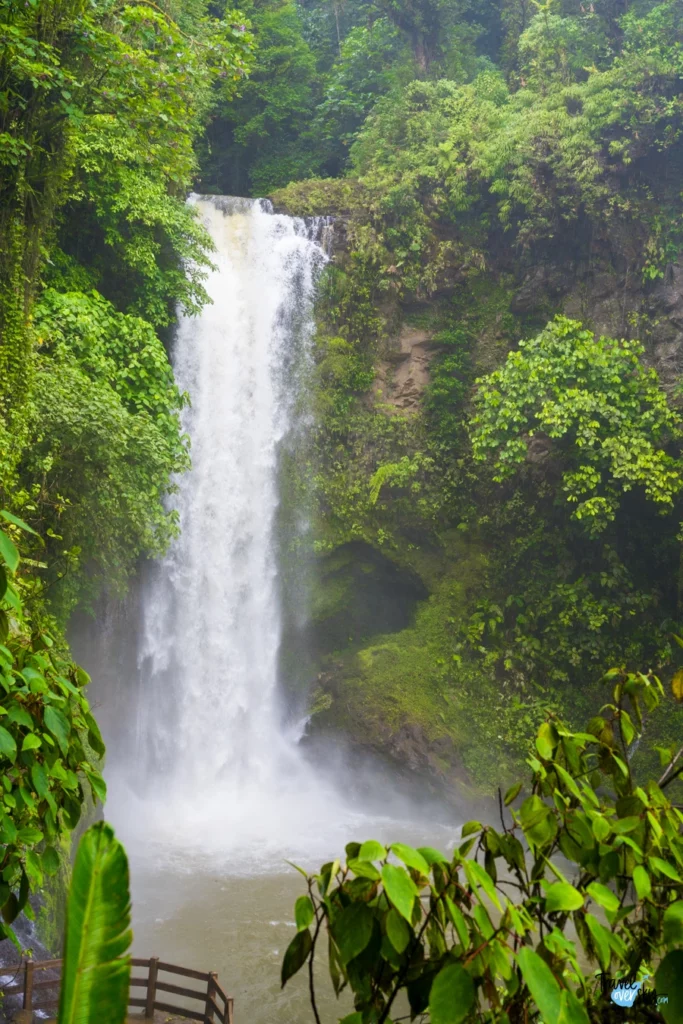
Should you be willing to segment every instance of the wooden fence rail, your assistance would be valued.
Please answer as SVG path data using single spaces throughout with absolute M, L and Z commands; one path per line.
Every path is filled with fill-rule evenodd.
M 206 1024 L 234 1024 L 233 999 L 227 996 L 220 985 L 215 972 L 202 972 L 163 962 L 155 957 L 147 959 L 131 958 L 131 991 L 143 989 L 145 995 L 137 996 L 129 995 L 129 1006 L 144 1009 L 141 1020 L 154 1019 L 155 1010 L 176 1013 L 189 1020 L 202 1022 Z M 23 976 L 21 982 L 2 988 L 3 996 L 21 995 L 23 1010 L 49 1010 L 58 1006 L 60 976 L 37 981 L 36 973 L 48 970 L 61 973 L 63 961 L 59 959 L 39 962 L 28 960 L 22 964 L 20 971 Z M 160 993 L 167 993 L 201 1004 L 201 1010 L 157 999 Z M 203 988 L 190 988 L 169 982 L 162 977 L 168 974 L 192 979 L 203 984 Z M 147 972 L 140 976 L 132 973 L 140 968 Z

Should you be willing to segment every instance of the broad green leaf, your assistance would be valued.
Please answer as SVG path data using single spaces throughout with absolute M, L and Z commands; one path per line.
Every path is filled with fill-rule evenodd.
M 303 895 L 296 900 L 295 907 L 295 920 L 298 932 L 309 928 L 315 916 L 313 904 L 309 896 Z
M 131 941 L 128 863 L 124 849 L 116 839 L 110 826 L 99 821 L 83 835 L 78 848 L 68 901 L 63 968 L 58 1018 L 61 1024 L 92 1024 L 96 1021 L 105 1021 L 109 1024 L 125 1024 L 127 1009 L 130 973 L 130 959 L 125 955 Z
M 309 929 L 297 932 L 290 943 L 285 953 L 281 970 L 281 987 L 283 988 L 291 977 L 299 971 L 307 959 L 312 947 L 312 939 Z
M 611 822 L 611 827 L 614 832 L 618 834 L 625 834 L 636 829 L 640 825 L 641 821 L 640 817 L 632 816 L 628 816 Z
M 662 1015 L 668 1024 L 680 1024 L 683 1019 L 683 985 L 680 981 L 683 977 L 683 949 L 677 949 L 668 953 L 658 966 L 655 976 L 655 984 L 658 998 L 666 997 L 667 1001 L 658 1003 L 657 1009 Z
M 391 845 L 390 850 L 410 868 L 414 869 L 427 877 L 429 874 L 429 866 L 426 860 L 416 849 L 401 843 L 396 843 Z
M 574 911 L 583 906 L 583 897 L 579 891 L 569 883 L 563 882 L 559 882 L 549 886 L 545 898 L 545 909 L 547 912 L 564 911 Z
M 415 899 L 418 895 L 418 890 L 415 884 L 404 868 L 390 864 L 385 864 L 382 869 L 382 878 L 387 896 L 399 912 L 411 924 L 412 912 Z
M 434 980 L 432 984 L 429 996 L 429 1011 L 431 1024 L 459 1024 L 466 1019 L 475 999 L 475 987 L 470 975 L 460 963 L 454 963 L 443 967 Z
M 45 873 L 50 876 L 56 875 L 60 867 L 60 860 L 58 852 L 54 847 L 49 846 L 44 849 L 41 858 L 42 866 Z
M 660 873 L 673 880 L 679 882 L 683 882 L 681 876 L 674 866 L 661 858 L 654 856 L 648 857 L 648 862 L 650 866 Z
M 536 740 L 536 748 L 543 759 L 548 760 L 552 759 L 554 751 L 559 739 L 556 728 L 551 723 L 545 722 L 540 726 Z
M 518 782 L 509 789 L 506 793 L 504 797 L 504 802 L 505 806 L 509 806 L 518 796 L 522 788 L 523 782 Z
M 447 896 L 445 896 L 445 903 L 448 916 L 456 931 L 460 944 L 466 949 L 469 945 L 469 933 L 464 916 L 457 905 Z
M 331 935 L 328 931 L 328 965 L 330 977 L 336 995 L 338 996 L 346 980 L 342 977 L 342 966 L 339 958 L 339 954 Z
M 16 759 L 17 749 L 16 743 L 14 738 L 4 727 L 0 726 L 0 755 L 3 755 L 13 762 Z
M 55 738 L 65 758 L 68 752 L 69 743 L 70 725 L 63 713 L 53 706 L 47 705 L 44 711 L 44 722 L 46 727 Z
M 410 931 L 404 920 L 393 906 L 388 912 L 385 923 L 386 933 L 392 945 L 398 953 L 402 953 L 406 948 L 410 940 Z
M 41 797 L 45 796 L 49 789 L 49 782 L 46 771 L 43 765 L 36 762 L 31 768 L 31 779 L 36 793 Z
M 34 889 L 38 889 L 42 887 L 44 882 L 44 878 L 41 859 L 34 849 L 26 849 L 24 858 L 26 874 L 27 874 L 31 885 Z M 27 882 L 27 897 L 28 895 L 28 880 Z
M 34 733 L 30 733 L 25 736 L 22 745 L 22 751 L 28 751 L 40 748 L 41 746 L 41 738 Z
M 591 825 L 593 833 L 598 842 L 603 842 L 610 833 L 611 829 L 610 821 L 603 815 L 596 815 L 591 821 Z
M 347 866 L 356 876 L 366 878 L 375 881 L 379 880 L 381 876 L 379 871 L 371 861 L 364 861 L 357 859 L 350 859 Z
M 99 773 L 93 770 L 85 769 L 85 774 L 91 786 L 94 798 L 99 800 L 103 803 L 106 801 L 107 789 L 105 781 Z
M 97 723 L 93 716 L 89 712 L 85 716 L 86 724 L 88 728 L 88 742 L 92 749 L 99 757 L 103 757 L 106 749 Z
M 581 800 L 581 795 L 578 787 L 574 779 L 562 766 L 555 764 L 554 769 L 560 779 L 572 795 L 577 799 Z
M 16 704 L 11 707 L 8 713 L 8 720 L 18 724 L 28 729 L 32 729 L 34 726 L 34 722 L 32 717 L 28 711 L 20 705 Z
M 475 834 L 482 831 L 483 826 L 478 821 L 469 821 L 462 826 L 461 837 L 463 839 L 470 835 Z
M 530 991 L 531 995 L 543 1018 L 549 1024 L 559 1019 L 561 1000 L 561 991 L 558 983 L 545 961 L 531 949 L 525 946 L 518 952 L 518 961 L 524 981 Z
M 355 859 L 366 861 L 384 860 L 387 855 L 387 851 L 380 843 L 374 840 L 368 840 L 362 844 L 358 853 Z
M 332 933 L 339 952 L 342 964 L 347 964 L 366 948 L 372 935 L 374 917 L 372 912 L 365 902 L 352 903 L 343 909 L 334 922 Z
M 664 913 L 663 922 L 663 938 L 666 945 L 683 945 L 683 899 L 669 905 Z
M 619 720 L 626 745 L 629 746 L 634 738 L 636 731 L 631 719 L 627 712 L 621 710 Z
M 557 831 L 557 826 L 554 814 L 538 795 L 532 795 L 523 802 L 520 809 L 520 821 L 526 838 L 533 846 L 541 848 L 554 840 Z
M 40 535 L 23 520 L 6 510 L 0 510 L 0 516 L 6 521 L 25 531 L 30 533 L 37 537 Z
M 606 928 L 591 914 L 584 914 L 584 920 L 592 936 L 598 960 L 601 967 L 604 971 L 608 970 L 611 956 L 611 948 L 608 936 L 610 936 Z
M 584 1007 L 573 992 L 567 989 L 562 989 L 560 999 L 560 1009 L 557 1024 L 590 1024 L 589 1018 Z
M 26 845 L 34 845 L 43 840 L 43 832 L 39 829 L 32 826 L 26 826 L 18 830 L 17 837 L 17 841 Z
M 0 530 L 0 557 L 11 571 L 15 572 L 19 564 L 19 553 L 16 547 L 8 535 L 4 531 Z
M 596 903 L 608 911 L 614 913 L 619 909 L 619 900 L 615 893 L 606 886 L 598 882 L 592 882 L 586 887 L 586 891 Z
M 480 886 L 499 911 L 503 909 L 502 908 L 498 894 L 496 891 L 492 880 L 483 867 L 477 862 L 473 860 L 466 860 L 463 865 L 470 885 L 481 901 L 481 895 L 479 891 Z
M 637 865 L 633 872 L 633 882 L 639 899 L 642 900 L 651 896 L 651 883 L 649 875 L 647 871 L 642 865 Z
M 419 847 L 418 851 L 429 865 L 431 866 L 436 863 L 443 863 L 447 864 L 450 863 L 449 858 L 447 857 L 439 851 L 431 847 Z

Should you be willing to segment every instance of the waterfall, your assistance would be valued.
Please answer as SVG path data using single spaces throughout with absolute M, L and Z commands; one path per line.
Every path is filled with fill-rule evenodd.
M 265 201 L 197 196 L 192 199 L 213 240 L 215 268 L 205 284 L 212 300 L 199 317 L 180 320 L 172 356 L 177 383 L 190 396 L 181 423 L 191 442 L 192 469 L 178 478 L 170 503 L 177 510 L 180 530 L 166 557 L 152 566 L 133 606 L 140 614 L 135 638 L 113 657 L 100 653 L 98 675 L 108 680 L 99 690 L 106 712 L 108 815 L 132 855 L 136 875 L 152 880 L 165 870 L 219 873 L 230 876 L 281 871 L 284 857 L 313 866 L 338 854 L 353 835 L 364 835 L 371 814 L 375 836 L 396 835 L 397 824 L 418 812 L 376 764 L 328 738 L 312 763 L 299 747 L 304 723 L 288 716 L 278 672 L 282 629 L 281 526 L 300 531 L 301 514 L 281 516 L 278 509 L 283 454 L 297 450 L 311 425 L 305 402 L 307 375 L 311 366 L 315 281 L 325 262 L 323 239 L 326 224 L 276 215 Z M 287 608 L 289 622 L 305 619 L 305 609 Z M 432 814 L 422 797 L 422 812 Z
M 319 238 L 321 225 L 273 213 L 265 201 L 215 197 L 192 197 L 215 245 L 214 268 L 206 284 L 212 302 L 198 318 L 181 318 L 172 355 L 177 383 L 191 399 L 181 422 L 191 442 L 192 470 L 180 477 L 171 502 L 178 513 L 180 533 L 166 557 L 155 566 L 142 594 L 142 636 L 139 653 L 139 709 L 131 774 L 144 792 L 144 778 L 163 789 L 164 814 L 196 827 L 207 793 L 212 795 L 214 820 L 224 808 L 244 844 L 249 846 L 250 818 L 255 806 L 274 823 L 284 814 L 283 789 L 305 791 L 311 780 L 284 717 L 277 671 L 281 629 L 277 534 L 279 451 L 300 425 L 301 383 L 310 360 L 314 287 L 325 257 Z

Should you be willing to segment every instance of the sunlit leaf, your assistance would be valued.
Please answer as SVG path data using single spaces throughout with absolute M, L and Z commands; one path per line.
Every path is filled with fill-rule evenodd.
M 418 890 L 415 884 L 404 868 L 390 864 L 385 864 L 382 869 L 382 878 L 387 895 L 392 903 L 410 925 L 412 918 L 412 912 L 415 900 L 418 894 Z
M 309 928 L 315 916 L 313 904 L 309 896 L 303 895 L 296 900 L 295 907 L 295 920 L 298 932 Z
M 98 822 L 85 833 L 80 842 L 74 867 L 68 903 L 64 958 L 59 1009 L 59 1024 L 89 1024 L 96 1021 L 106 1021 L 110 1024 L 124 1024 L 126 1018 L 130 975 L 130 959 L 125 954 L 131 942 L 128 866 L 125 852 L 107 823 Z
M 568 912 L 576 910 L 583 906 L 583 897 L 579 891 L 569 883 L 558 882 L 551 885 L 547 890 L 545 898 L 545 908 L 547 912 L 564 911 Z
M 355 858 L 361 861 L 367 861 L 384 860 L 387 855 L 386 849 L 378 842 L 374 840 L 368 840 L 361 845 L 360 849 Z
M 393 853 L 409 867 L 414 869 L 426 876 L 429 874 L 429 865 L 423 856 L 416 849 L 401 843 L 394 843 L 390 848 Z

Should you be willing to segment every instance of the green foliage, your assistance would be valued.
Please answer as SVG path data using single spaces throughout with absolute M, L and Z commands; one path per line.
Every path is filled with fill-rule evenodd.
M 110 825 L 99 821 L 83 835 L 77 852 L 68 902 L 64 957 L 59 1009 L 59 1024 L 95 1024 L 106 1019 L 111 1024 L 126 1024 L 130 974 L 130 957 L 125 955 L 131 943 L 129 879 L 127 858 L 123 846 L 116 840 Z
M 432 849 L 351 842 L 346 848 L 346 865 L 334 860 L 306 879 L 315 917 L 307 930 L 300 930 L 285 955 L 282 984 L 314 957 L 324 929 L 329 935 L 329 973 L 336 994 L 349 985 L 354 997 L 353 1022 L 388 1021 L 398 996 L 407 997 L 411 1013 L 439 1024 L 462 1021 L 563 1020 L 577 1024 L 612 1020 L 611 987 L 621 979 L 646 979 L 661 956 L 656 982 L 659 995 L 668 994 L 683 947 L 680 922 L 683 905 L 683 815 L 664 793 L 677 771 L 674 751 L 667 752 L 668 766 L 661 778 L 642 787 L 634 781 L 629 764 L 630 747 L 642 733 L 644 714 L 658 705 L 663 690 L 656 676 L 612 670 L 606 678 L 614 685 L 612 700 L 583 732 L 573 732 L 553 717 L 541 725 L 528 763 L 532 771 L 526 797 L 520 783 L 510 788 L 500 806 L 500 829 L 473 820 L 462 827 L 460 843 L 451 857 Z M 310 973 L 311 1003 L 317 1021 L 314 976 Z
M 27 393 L 30 374 L 30 340 L 25 321 L 38 285 L 46 235 L 60 207 L 70 197 L 73 216 L 62 242 L 78 256 L 88 249 L 97 263 L 100 252 L 107 265 L 96 270 L 116 298 L 134 304 L 156 323 L 166 323 L 176 298 L 192 309 L 203 295 L 199 284 L 205 236 L 194 223 L 182 197 L 195 168 L 192 144 L 218 87 L 225 93 L 228 81 L 234 86 L 246 66 L 251 36 L 240 26 L 199 15 L 189 37 L 163 11 L 150 4 L 119 6 L 108 0 L 89 5 L 80 0 L 40 0 L 33 4 L 5 3 L 0 16 L 2 78 L 0 186 L 5 199 L 0 216 L 0 324 L 4 332 L 0 355 L 4 407 L 10 394 L 16 406 Z M 179 262 L 184 258 L 196 265 L 188 280 Z
M 316 76 L 316 60 L 303 35 L 299 12 L 296 5 L 288 0 L 270 0 L 246 9 L 253 20 L 258 56 L 254 71 L 240 91 L 240 95 L 211 127 L 208 138 L 211 149 L 206 161 L 210 182 L 216 190 L 232 194 L 264 195 L 296 178 L 308 177 L 317 171 L 320 165 L 314 138 L 306 132 L 310 122 Z
M 165 437 L 170 449 L 179 457 L 182 449 L 178 433 L 178 412 L 185 399 L 178 391 L 164 346 L 149 323 L 140 318 L 119 313 L 96 292 L 86 295 L 79 293 L 60 293 L 48 288 L 42 295 L 35 310 L 33 323 L 41 358 L 48 357 L 56 363 L 75 363 L 94 383 L 107 385 L 116 393 L 125 409 L 131 414 L 149 417 Z
M 637 486 L 643 489 L 647 498 L 669 513 L 683 484 L 679 462 L 667 453 L 665 445 L 681 435 L 678 415 L 669 407 L 655 373 L 642 365 L 643 347 L 638 342 L 595 337 L 578 322 L 559 317 L 533 340 L 521 342 L 517 351 L 510 353 L 504 366 L 479 383 L 472 437 L 475 460 L 494 455 L 494 480 L 501 482 L 514 474 L 528 457 L 528 442 L 538 434 L 557 442 L 557 456 L 562 466 L 562 489 L 576 519 L 584 521 L 591 533 L 599 533 L 617 514 L 622 494 Z
M 387 93 L 404 78 L 411 79 L 413 70 L 407 47 L 399 31 L 385 18 L 380 18 L 369 25 L 359 25 L 352 29 L 342 43 L 339 55 L 326 77 L 323 95 L 316 111 L 315 129 L 326 142 L 330 151 L 327 157 L 327 165 L 337 169 L 345 164 L 349 145 L 353 142 L 365 118 L 379 97 Z
M 60 867 L 58 847 L 63 834 L 77 826 L 84 802 L 91 796 L 93 801 L 104 800 L 107 791 L 98 766 L 105 748 L 83 690 L 89 681 L 87 674 L 71 662 L 46 624 L 33 620 L 26 611 L 24 597 L 31 592 L 31 581 L 22 566 L 18 546 L 21 533 L 31 533 L 31 528 L 14 515 L 5 511 L 0 536 L 0 763 L 3 786 L 0 804 L 0 849 L 2 853 L 2 879 L 0 895 L 4 924 L 0 925 L 0 936 L 16 941 L 11 925 L 21 911 L 32 917 L 29 895 L 42 887 L 45 875 L 54 875 Z
M 72 138 L 73 168 L 59 239 L 66 254 L 88 265 L 93 284 L 120 307 L 142 316 L 158 327 L 173 321 L 178 304 L 185 312 L 196 312 L 207 299 L 201 283 L 207 265 L 208 238 L 184 199 L 196 168 L 193 146 L 213 103 L 230 99 L 248 64 L 251 40 L 238 12 L 222 21 L 202 15 L 194 19 L 190 36 L 154 5 L 135 5 L 117 9 L 110 19 L 108 5 L 88 17 L 82 26 L 89 58 L 98 74 L 79 82 L 79 105 L 72 115 L 76 123 Z
M 499 71 L 488 64 L 478 74 L 456 75 L 455 79 L 415 80 L 383 97 L 372 108 L 351 150 L 352 169 L 361 186 L 346 231 L 355 259 L 374 271 L 379 289 L 401 296 L 430 295 L 445 282 L 480 273 L 488 263 L 491 249 L 501 241 L 495 227 L 505 227 L 526 248 L 560 235 L 587 215 L 603 225 L 655 223 L 658 213 L 657 180 L 645 187 L 634 166 L 644 154 L 672 151 L 681 135 L 681 113 L 677 90 L 681 71 L 680 22 L 676 0 L 668 0 L 646 12 L 633 11 L 623 19 L 620 46 L 611 50 L 605 43 L 605 24 L 596 16 L 563 17 L 546 9 L 527 21 L 519 42 L 524 77 L 513 91 Z M 652 265 L 652 253 L 648 252 L 644 264 Z M 423 4 L 410 9 L 424 14 Z
M 89 601 L 105 583 L 121 591 L 140 554 L 162 553 L 176 529 L 174 514 L 166 509 L 162 499 L 173 489 L 172 475 L 188 466 L 186 439 L 180 435 L 179 412 L 185 400 L 176 388 L 164 348 L 147 321 L 119 313 L 98 294 L 58 293 L 48 289 L 36 308 L 33 327 L 39 344 L 31 396 L 27 409 L 27 433 L 12 490 L 12 504 L 47 538 L 50 566 L 44 578 L 48 584 L 63 580 L 51 593 L 52 606 L 64 619 L 78 600 Z

